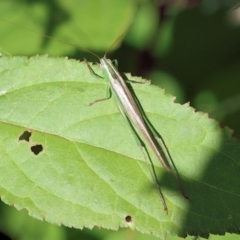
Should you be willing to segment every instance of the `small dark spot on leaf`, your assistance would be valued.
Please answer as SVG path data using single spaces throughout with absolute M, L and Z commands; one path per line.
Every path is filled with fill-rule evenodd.
M 132 217 L 129 215 L 125 217 L 125 221 L 128 223 L 132 222 Z
M 29 142 L 29 140 L 32 134 L 30 131 L 24 131 L 20 137 L 19 136 L 19 141 L 24 141 L 22 140 Z
M 35 144 L 37 145 L 31 146 L 31 151 L 36 155 L 38 155 L 41 151 L 42 153 L 43 148 L 44 147 L 40 144 Z

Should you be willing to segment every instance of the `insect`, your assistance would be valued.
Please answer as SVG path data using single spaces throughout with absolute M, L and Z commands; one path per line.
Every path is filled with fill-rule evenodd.
M 180 181 L 180 178 L 176 169 L 169 157 L 167 152 L 161 149 L 167 149 L 164 143 L 158 135 L 158 134 L 149 122 L 142 109 L 135 95 L 131 92 L 126 83 L 126 80 L 124 80 L 118 71 L 112 60 L 106 58 L 106 54 L 104 57 L 99 59 L 103 77 L 101 77 L 95 74 L 86 59 L 84 60 L 89 69 L 91 73 L 97 77 L 103 78 L 107 82 L 109 83 L 107 94 L 108 95 L 104 98 L 96 100 L 89 105 L 92 105 L 101 101 L 107 100 L 113 97 L 119 110 L 130 129 L 144 157 L 144 159 L 149 169 L 153 182 L 157 189 L 162 203 L 164 208 L 164 211 L 168 212 L 167 204 L 162 193 L 159 185 L 153 168 L 152 167 L 152 162 L 150 158 L 144 143 L 145 141 L 152 150 L 158 159 L 165 170 L 169 172 L 173 172 L 177 179 L 179 184 L 180 190 L 182 194 L 186 199 L 188 198 L 185 194 Z
M 99 78 L 103 79 L 109 84 L 108 87 L 107 96 L 104 98 L 96 100 L 88 105 L 92 105 L 98 102 L 103 101 L 109 99 L 113 97 L 119 110 L 130 129 L 143 155 L 145 161 L 149 169 L 153 182 L 156 187 L 160 197 L 160 200 L 163 206 L 164 210 L 168 213 L 168 208 L 164 197 L 159 186 L 155 172 L 150 158 L 145 143 L 150 147 L 155 155 L 158 159 L 165 170 L 174 174 L 177 180 L 179 185 L 180 191 L 185 198 L 188 199 L 184 192 L 180 179 L 178 172 L 163 141 L 149 121 L 146 116 L 138 100 L 132 90 L 128 87 L 128 83 L 132 81 L 128 80 L 124 80 L 120 73 L 118 71 L 116 63 L 106 57 L 108 51 L 105 54 L 103 58 L 98 57 L 97 55 L 87 50 L 78 47 L 80 49 L 88 52 L 92 54 L 98 58 L 100 62 L 100 67 L 102 71 L 102 76 L 96 75 L 87 60 L 85 58 L 84 60 L 91 74 Z M 36 32 L 3 19 L 3 21 L 16 25 L 29 31 L 31 31 L 37 34 L 40 34 Z M 64 43 L 66 42 L 53 38 L 47 35 L 41 34 L 42 35 L 48 38 Z M 115 40 L 108 50 L 127 32 L 126 31 L 116 40 Z M 71 45 L 76 47 L 75 45 L 67 43 L 67 44 Z

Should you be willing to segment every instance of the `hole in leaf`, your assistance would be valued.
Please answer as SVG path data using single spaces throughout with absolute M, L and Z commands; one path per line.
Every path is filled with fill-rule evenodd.
M 131 223 L 132 221 L 132 216 L 129 216 L 129 215 L 125 217 L 125 221 L 128 223 Z
M 19 136 L 19 141 L 24 141 L 22 140 L 29 142 L 30 138 L 32 134 L 30 131 L 24 131 L 20 137 Z
M 41 151 L 42 153 L 43 148 L 44 147 L 40 144 L 35 144 L 37 145 L 31 146 L 31 151 L 36 155 L 38 155 Z

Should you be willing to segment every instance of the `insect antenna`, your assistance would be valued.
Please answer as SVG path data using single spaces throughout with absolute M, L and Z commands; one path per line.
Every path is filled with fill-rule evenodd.
M 82 48 L 74 44 L 61 40 L 45 34 L 41 33 L 38 32 L 28 28 L 12 22 L 8 20 L 1 18 L 0 19 L 1 20 L 8 23 L 16 26 L 21 28 L 25 30 L 41 36 L 43 36 L 47 38 L 61 43 L 66 44 L 70 46 L 72 46 L 79 50 L 87 52 L 91 54 L 100 60 L 100 57 L 94 53 L 84 48 Z
M 115 40 L 114 41 L 107 50 L 104 55 L 104 57 L 106 57 L 111 48 L 124 36 L 126 35 L 126 34 L 132 26 L 134 24 L 131 24 L 119 37 Z

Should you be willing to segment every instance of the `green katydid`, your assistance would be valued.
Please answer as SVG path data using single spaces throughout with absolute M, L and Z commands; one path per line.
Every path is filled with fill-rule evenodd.
M 145 115 L 138 101 L 135 96 L 130 90 L 118 71 L 116 67 L 111 60 L 106 58 L 106 53 L 103 58 L 99 58 L 103 77 L 101 77 L 95 74 L 86 59 L 84 60 L 92 74 L 97 77 L 102 78 L 109 83 L 108 92 L 107 97 L 102 99 L 96 100 L 89 105 L 102 101 L 109 99 L 113 96 L 117 106 L 119 110 L 129 127 L 142 153 L 143 153 L 144 159 L 148 167 L 153 181 L 159 193 L 160 199 L 163 205 L 165 211 L 168 212 L 167 205 L 158 183 L 154 170 L 152 167 L 152 162 L 145 146 L 142 139 L 144 139 L 157 157 L 164 169 L 169 172 L 173 172 L 177 179 L 179 184 L 180 190 L 183 196 L 187 199 L 189 198 L 185 194 L 181 184 L 179 175 L 172 161 L 171 160 L 165 145 L 163 141 L 155 130 L 151 125 Z M 164 153 L 165 161 L 162 156 Z M 140 134 L 142 138 L 139 136 Z M 163 153 L 162 155 L 161 150 Z
M 106 58 L 107 51 L 103 58 L 98 57 L 97 55 L 85 49 L 78 47 L 74 45 L 34 31 L 4 19 L 0 19 L 11 24 L 15 25 L 24 29 L 57 41 L 77 47 L 77 48 L 88 52 L 92 54 L 98 58 L 100 62 L 100 65 L 102 72 L 103 77 L 96 75 L 85 58 L 84 60 L 92 75 L 102 78 L 109 83 L 108 92 L 107 97 L 102 99 L 96 100 L 88 105 L 91 105 L 97 102 L 109 99 L 113 96 L 119 110 L 129 127 L 140 149 L 143 154 L 144 159 L 148 167 L 153 181 L 157 189 L 162 203 L 165 211 L 168 212 L 167 204 L 159 186 L 156 175 L 153 168 L 151 159 L 150 158 L 146 146 L 145 148 L 144 140 L 152 150 L 158 159 L 165 170 L 169 172 L 173 172 L 178 181 L 179 187 L 182 194 L 186 199 L 188 199 L 183 190 L 180 179 L 179 175 L 172 161 L 164 142 L 152 126 L 148 120 L 141 107 L 140 104 L 135 95 L 128 87 L 126 81 L 130 82 L 130 80 L 124 80 L 118 71 L 116 66 L 111 60 Z M 118 39 L 113 42 L 109 49 L 126 33 L 124 32 Z

